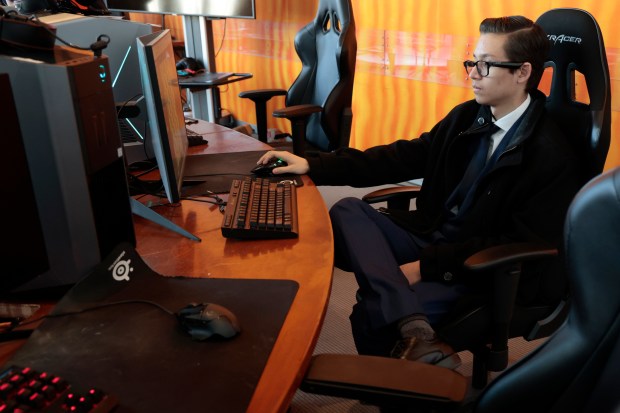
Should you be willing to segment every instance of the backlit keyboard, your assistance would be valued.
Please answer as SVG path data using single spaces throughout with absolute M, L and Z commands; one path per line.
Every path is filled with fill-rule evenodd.
M 233 180 L 221 228 L 223 236 L 229 238 L 252 239 L 269 239 L 292 238 L 298 237 L 297 197 L 295 183 L 291 181 L 272 181 L 266 178 L 253 178 L 247 177 L 241 180 L 237 179 Z
M 0 413 L 23 413 L 27 412 L 48 413 L 111 413 L 117 404 L 116 398 L 95 388 L 77 388 L 62 378 L 44 371 L 38 371 L 29 367 L 11 366 L 0 370 Z

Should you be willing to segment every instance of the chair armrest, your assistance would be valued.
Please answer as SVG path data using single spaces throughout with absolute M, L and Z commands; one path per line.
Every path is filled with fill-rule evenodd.
M 293 146 L 293 153 L 299 156 L 303 157 L 305 153 L 306 141 L 306 130 L 309 119 L 312 114 L 322 111 L 322 107 L 317 105 L 307 104 L 295 105 L 273 111 L 273 116 L 279 118 L 286 118 L 291 122 Z
M 417 186 L 395 186 L 392 187 L 381 189 L 371 192 L 363 196 L 361 199 L 370 204 L 381 202 L 387 202 L 388 209 L 409 210 L 410 200 L 415 199 L 418 195 L 421 187 Z
M 306 104 L 301 105 L 296 105 L 283 108 L 272 111 L 274 117 L 292 119 L 302 118 L 306 118 L 313 114 L 321 111 L 322 107 L 318 105 Z
M 449 369 L 413 361 L 372 356 L 327 354 L 314 355 L 300 388 L 306 392 L 362 400 L 370 403 L 388 406 L 403 405 L 421 407 L 445 407 L 461 403 L 467 394 L 468 382 L 465 377 Z
M 492 270 L 494 274 L 491 300 L 493 333 L 487 360 L 487 369 L 491 371 L 502 371 L 508 366 L 508 344 L 510 324 L 513 316 L 521 270 L 521 264 L 525 261 L 541 259 L 547 257 L 552 257 L 558 255 L 558 250 L 546 244 L 536 243 L 515 243 L 490 247 L 472 255 L 464 263 L 465 268 L 476 272 Z
M 513 265 L 524 261 L 535 260 L 545 257 L 558 256 L 558 250 L 546 244 L 538 243 L 514 243 L 510 244 L 500 245 L 487 248 L 472 255 L 465 261 L 464 265 L 467 269 L 475 271 L 481 271 L 501 267 Z
M 259 89 L 257 90 L 252 90 L 240 92 L 238 96 L 242 98 L 247 98 L 254 101 L 267 101 L 275 96 L 287 95 L 287 91 L 283 89 Z
M 261 142 L 267 143 L 267 102 L 274 96 L 286 95 L 287 91 L 283 89 L 260 89 L 256 90 L 242 91 L 238 96 L 242 98 L 246 98 L 252 100 L 255 105 L 257 132 L 258 137 Z

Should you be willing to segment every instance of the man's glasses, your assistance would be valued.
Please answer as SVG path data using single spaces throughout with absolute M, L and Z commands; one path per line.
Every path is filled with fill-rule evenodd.
M 476 67 L 477 72 L 480 76 L 485 77 L 489 75 L 489 71 L 491 67 L 513 68 L 517 68 L 521 67 L 524 63 L 510 62 L 497 62 L 481 61 L 477 61 L 465 60 L 463 64 L 467 74 L 469 75 L 473 67 Z

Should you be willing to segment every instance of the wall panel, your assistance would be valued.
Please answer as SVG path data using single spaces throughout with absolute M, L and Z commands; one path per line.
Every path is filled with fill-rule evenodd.
M 546 10 L 556 7 L 574 7 L 588 9 L 600 23 L 605 39 L 612 78 L 613 138 L 607 168 L 620 165 L 620 96 L 620 37 L 614 25 L 620 17 L 620 1 L 594 2 L 584 0 L 521 2 L 504 2 L 439 0 L 353 0 L 358 42 L 358 56 L 353 110 L 354 120 L 351 145 L 361 149 L 403 138 L 412 138 L 429 129 L 456 104 L 473 97 L 460 62 L 470 57 L 478 36 L 478 23 L 487 16 L 523 14 L 534 20 Z M 235 83 L 222 90 L 222 105 L 239 120 L 256 123 L 252 103 L 236 97 L 241 90 L 281 87 L 287 89 L 301 68 L 292 45 L 296 32 L 314 17 L 317 0 L 296 1 L 290 0 L 257 0 L 257 20 L 214 21 L 214 33 L 216 48 L 221 45 L 217 58 L 217 69 L 223 71 L 253 72 L 254 76 L 251 80 Z M 271 118 L 268 125 L 286 131 L 290 129 L 287 121 Z M 268 109 L 283 106 L 285 100 L 281 97 L 271 102 Z

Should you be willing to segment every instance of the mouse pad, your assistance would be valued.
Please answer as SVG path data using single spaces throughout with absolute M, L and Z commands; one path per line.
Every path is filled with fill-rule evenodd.
M 215 193 L 228 193 L 234 179 L 242 179 L 246 176 L 250 176 L 251 169 L 255 167 L 258 160 L 266 151 L 248 151 L 244 152 L 237 152 L 213 154 L 208 154 L 192 155 L 187 157 L 184 172 L 184 181 L 190 182 L 195 181 L 205 182 L 199 186 Z M 300 177 L 295 175 L 279 175 L 281 176 L 268 178 L 278 181 L 285 179 L 295 181 L 295 186 L 301 186 L 303 183 Z M 188 196 L 198 192 L 192 191 L 192 185 L 188 188 L 183 190 L 184 196 Z
M 120 405 L 114 412 L 245 412 L 299 285 L 293 280 L 234 279 L 208 279 L 160 276 L 147 266 L 130 244 L 120 245 L 88 276 L 71 289 L 54 308 L 50 317 L 43 321 L 8 364 L 28 366 L 62 376 L 78 387 L 95 386 L 117 397 Z M 179 326 L 176 318 L 166 312 L 174 312 L 191 302 L 211 302 L 224 306 L 236 315 L 241 327 L 241 334 L 229 340 L 194 341 Z

